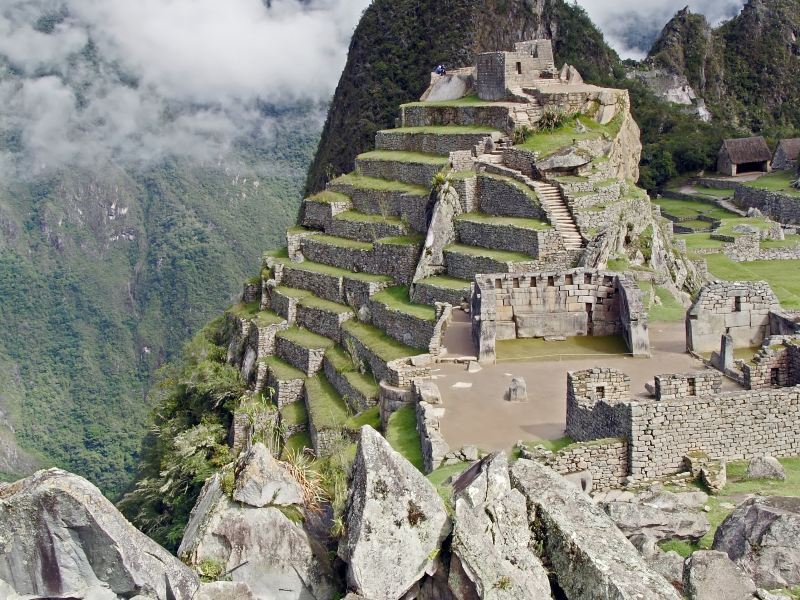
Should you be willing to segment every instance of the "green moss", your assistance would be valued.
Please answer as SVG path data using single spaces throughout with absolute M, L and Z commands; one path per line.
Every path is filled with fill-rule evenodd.
M 308 422 L 308 416 L 305 404 L 302 400 L 299 400 L 284 406 L 280 411 L 281 417 L 281 422 L 284 427 L 289 427 L 303 424 Z
M 285 381 L 301 379 L 305 379 L 305 375 L 302 371 L 283 361 L 276 356 L 272 355 L 262 359 L 262 361 L 275 378 L 280 381 Z
M 444 248 L 445 252 L 451 252 L 476 257 L 488 258 L 500 262 L 508 263 L 519 262 L 528 262 L 534 260 L 531 256 L 516 252 L 498 250 L 460 244 L 453 244 Z
M 421 349 L 416 349 L 401 343 L 387 335 L 379 329 L 372 326 L 354 320 L 350 320 L 343 324 L 343 329 L 349 334 L 357 339 L 385 362 L 405 357 L 414 356 L 425 351 Z
M 363 161 L 369 161 L 373 160 L 380 161 L 391 161 L 445 166 L 448 162 L 450 158 L 435 154 L 403 151 L 375 150 L 359 155 L 357 159 Z
M 322 203 L 349 202 L 350 198 L 344 194 L 328 190 L 324 190 L 306 199 L 306 201 L 317 202 Z
M 304 328 L 292 327 L 292 328 L 279 332 L 276 337 L 285 339 L 304 348 L 313 349 L 321 348 L 326 349 L 333 346 L 334 342 L 330 339 L 312 332 Z
M 401 408 L 389 417 L 385 436 L 392 448 L 401 454 L 419 470 L 423 471 L 423 461 L 420 441 L 416 426 L 416 412 L 414 406 L 408 405 Z
M 386 289 L 373 296 L 372 300 L 380 303 L 392 310 L 404 313 L 423 320 L 431 321 L 435 320 L 436 315 L 433 307 L 426 305 L 412 303 L 409 297 L 409 288 L 406 286 L 395 286 Z
M 338 183 L 356 188 L 377 191 L 396 192 L 414 195 L 424 196 L 428 196 L 430 192 L 426 187 L 392 180 L 362 176 L 355 173 L 351 173 L 342 176 L 334 180 L 332 184 Z
M 320 374 L 306 380 L 306 393 L 308 401 L 307 407 L 310 419 L 316 429 L 321 430 L 327 429 L 342 430 L 351 415 L 344 402 L 337 392 L 324 376 Z
M 510 226 L 525 229 L 540 231 L 548 230 L 552 229 L 551 224 L 545 221 L 535 219 L 495 216 L 482 213 L 472 212 L 463 214 L 457 217 L 455 221 L 466 221 L 481 224 L 485 224 L 503 226 Z

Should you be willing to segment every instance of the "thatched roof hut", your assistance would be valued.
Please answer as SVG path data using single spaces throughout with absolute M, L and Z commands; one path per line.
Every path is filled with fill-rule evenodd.
M 717 168 L 718 172 L 724 175 L 733 176 L 748 172 L 769 172 L 771 168 L 772 153 L 763 137 L 758 136 L 749 138 L 729 139 L 724 140 L 719 153 Z
M 772 168 L 775 170 L 795 170 L 798 166 L 798 158 L 800 155 L 800 138 L 785 139 L 780 141 L 774 155 L 772 162 Z

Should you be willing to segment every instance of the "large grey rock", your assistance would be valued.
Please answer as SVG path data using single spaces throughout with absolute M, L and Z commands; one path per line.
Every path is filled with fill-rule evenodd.
M 551 593 L 547 574 L 541 562 L 530 549 L 532 540 L 528 520 L 525 496 L 511 487 L 507 459 L 504 453 L 489 455 L 470 468 L 456 480 L 455 518 L 452 545 L 451 574 L 451 589 L 457 599 L 464 600 L 475 597 L 480 598 L 531 600 L 550 599 Z
M 644 533 L 658 540 L 676 539 L 674 538 L 697 540 L 707 533 L 711 527 L 706 515 L 697 512 L 681 511 L 672 512 L 644 504 L 639 504 L 631 502 L 610 502 L 602 505 L 609 516 L 625 535 L 629 537 L 638 533 Z
M 508 392 L 508 400 L 511 402 L 516 402 L 521 403 L 528 402 L 527 385 L 523 377 L 513 377 L 510 384 Z
M 138 594 L 160 599 L 189 600 L 200 584 L 196 576 L 178 560 L 130 524 L 96 487 L 82 478 L 58 469 L 49 469 L 17 482 L 0 486 L 0 578 L 10 584 L 18 594 L 25 596 L 82 598 L 91 593 L 98 597 L 102 593 L 129 598 Z
M 339 555 L 348 565 L 347 572 L 348 588 L 372 600 L 396 600 L 404 594 L 427 572 L 433 572 L 441 544 L 450 531 L 450 523 L 443 502 L 430 482 L 402 456 L 393 450 L 386 440 L 371 427 L 363 426 L 360 433 L 347 509 L 347 531 L 339 546 Z
M 759 456 L 751 459 L 748 465 L 747 474 L 747 478 L 760 479 L 772 479 L 785 480 L 786 476 L 784 468 L 778 460 L 771 456 Z
M 591 157 L 584 153 L 579 151 L 574 148 L 570 148 L 552 155 L 542 160 L 536 162 L 536 166 L 540 171 L 563 170 L 570 170 L 587 164 L 591 161 Z
M 684 593 L 692 600 L 752 600 L 756 591 L 756 587 L 752 580 L 723 552 L 713 551 L 696 551 L 687 559 L 684 574 Z
M 651 569 L 633 546 L 605 513 L 586 495 L 567 482 L 554 471 L 533 461 L 521 459 L 515 463 L 511 471 L 512 485 L 526 496 L 530 513 L 535 511 L 537 528 L 542 532 L 545 553 L 562 589 L 570 600 L 593 600 L 600 598 L 607 600 L 680 600 L 680 596 L 666 580 Z
M 645 560 L 648 565 L 655 572 L 661 575 L 667 581 L 677 589 L 683 588 L 684 566 L 684 558 L 674 551 L 665 552 L 659 549 L 654 554 Z
M 215 582 L 203 584 L 193 600 L 255 600 L 255 597 L 248 586 L 244 583 L 224 582 Z
M 303 504 L 303 490 L 284 463 L 277 461 L 262 443 L 256 443 L 243 458 L 237 469 L 236 480 L 233 496 L 234 500 L 256 507 L 262 507 L 268 505 L 298 505 Z
M 179 556 L 190 565 L 197 566 L 206 561 L 212 561 L 222 566 L 226 572 L 231 571 L 232 582 L 246 584 L 256 599 L 291 598 L 295 600 L 329 600 L 335 593 L 330 563 L 324 548 L 312 538 L 302 525 L 300 507 L 281 508 L 270 506 L 258 508 L 231 501 L 221 490 L 220 475 L 214 475 L 206 484 L 193 510 L 178 552 Z
M 783 588 L 800 585 L 800 497 L 751 497 L 734 510 L 718 529 L 715 535 L 713 548 L 727 553 L 755 582 L 757 586 L 768 589 Z

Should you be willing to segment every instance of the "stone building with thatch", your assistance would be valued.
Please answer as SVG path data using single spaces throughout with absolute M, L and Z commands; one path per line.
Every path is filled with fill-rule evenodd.
M 724 140 L 718 156 L 717 170 L 721 175 L 736 176 L 741 174 L 759 172 L 767 173 L 771 171 L 772 153 L 763 137 L 758 136 L 749 138 L 729 139 Z
M 798 166 L 798 158 L 800 155 L 800 138 L 785 139 L 780 141 L 773 157 L 772 164 L 773 170 L 796 170 Z

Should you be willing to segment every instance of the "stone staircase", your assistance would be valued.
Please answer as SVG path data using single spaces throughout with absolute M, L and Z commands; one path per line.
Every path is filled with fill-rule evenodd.
M 584 240 L 579 232 L 562 194 L 558 187 L 548 183 L 533 181 L 532 185 L 536 191 L 542 203 L 547 209 L 552 219 L 552 224 L 560 234 L 567 250 L 578 250 L 584 246 Z

